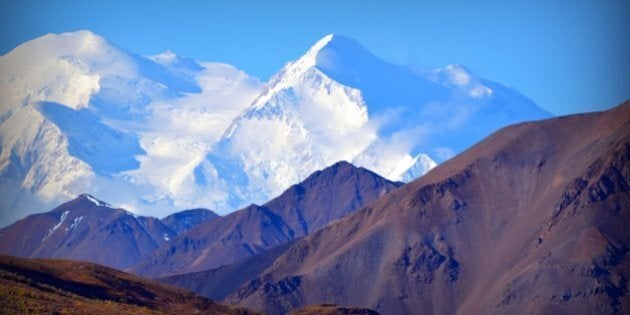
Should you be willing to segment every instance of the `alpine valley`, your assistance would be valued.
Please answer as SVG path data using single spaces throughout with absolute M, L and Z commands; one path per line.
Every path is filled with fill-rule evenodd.
M 189 209 L 201 206 L 225 214 L 253 203 L 263 203 L 314 172 L 342 160 L 367 168 L 392 181 L 410 181 L 501 127 L 516 122 L 546 118 L 550 115 L 512 88 L 480 78 L 462 66 L 452 65 L 436 69 L 416 70 L 380 60 L 353 40 L 339 35 L 328 35 L 317 42 L 302 56 L 286 65 L 265 83 L 230 65 L 197 61 L 169 52 L 153 56 L 142 56 L 127 52 L 92 32 L 79 31 L 74 33 L 49 34 L 22 44 L 0 58 L 0 226 L 8 224 L 28 214 L 51 208 L 84 192 L 88 192 L 114 205 L 142 215 L 165 216 L 177 209 Z

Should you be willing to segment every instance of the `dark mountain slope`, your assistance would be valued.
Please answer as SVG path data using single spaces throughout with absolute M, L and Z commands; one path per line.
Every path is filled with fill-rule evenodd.
M 282 254 L 290 247 L 294 241 L 273 248 L 249 258 L 224 266 L 212 270 L 181 274 L 155 279 L 161 282 L 177 286 L 191 291 L 208 298 L 215 300 L 222 300 L 248 282 L 257 277 L 263 272 Z

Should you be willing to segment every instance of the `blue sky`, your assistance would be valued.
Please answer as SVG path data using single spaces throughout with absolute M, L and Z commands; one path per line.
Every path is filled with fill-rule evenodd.
M 3 1 L 0 5 L 0 53 L 4 54 L 23 42 L 45 34 L 87 29 L 98 33 L 127 51 L 143 54 L 155 54 L 168 50 L 200 60 L 227 62 L 263 79 L 267 79 L 288 61 L 296 58 L 318 39 L 329 33 L 342 34 L 356 39 L 376 55 L 388 61 L 420 68 L 442 66 L 452 63 L 462 64 L 483 77 L 513 86 L 555 115 L 609 108 L 630 97 L 630 0 L 573 1 L 438 1 L 381 1 L 359 0 L 277 1 L 108 1 Z

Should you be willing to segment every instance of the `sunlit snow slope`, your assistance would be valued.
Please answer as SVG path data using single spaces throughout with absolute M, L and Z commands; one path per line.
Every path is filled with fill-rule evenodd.
M 514 122 L 550 116 L 513 89 L 479 78 L 463 67 L 454 65 L 420 72 L 379 60 L 352 39 L 328 34 L 298 59 L 289 63 L 265 84 L 230 65 L 195 61 L 169 52 L 154 56 L 141 56 L 126 52 L 90 31 L 50 34 L 25 43 L 0 58 L 0 225 L 5 225 L 29 213 L 45 209 L 84 192 L 90 192 L 114 204 L 148 215 L 163 216 L 177 209 L 203 207 L 226 213 L 253 202 L 262 203 L 314 171 L 343 160 L 368 168 L 392 180 L 411 180 L 500 127 Z
M 203 177 L 203 181 L 227 183 L 231 203 L 262 202 L 315 171 L 337 160 L 345 160 L 374 171 L 391 180 L 410 181 L 422 175 L 434 166 L 471 145 L 501 127 L 519 121 L 543 118 L 550 115 L 515 90 L 477 77 L 461 66 L 450 65 L 444 68 L 420 72 L 380 60 L 352 39 L 337 35 L 328 35 L 319 41 L 299 59 L 288 64 L 268 81 L 263 91 L 246 111 L 237 118 L 211 152 L 199 173 L 212 175 Z

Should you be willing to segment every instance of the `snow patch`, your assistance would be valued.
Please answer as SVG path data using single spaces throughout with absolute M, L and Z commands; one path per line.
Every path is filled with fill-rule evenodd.
M 42 240 L 42 242 L 46 240 L 49 237 L 62 225 L 65 220 L 67 216 L 70 212 L 69 210 L 63 212 L 58 223 L 50 229 L 49 229 L 48 233 Z
M 163 233 L 163 239 L 168 242 L 170 241 L 170 238 L 167 233 Z
M 99 200 L 95 198 L 90 195 L 86 194 L 86 198 L 94 204 L 98 206 L 101 206 L 111 208 L 111 205 L 105 202 Z
M 80 216 L 76 218 L 75 218 L 70 226 L 64 230 L 67 232 L 70 230 L 72 230 L 78 227 L 80 222 L 82 221 L 83 217 L 84 216 Z

